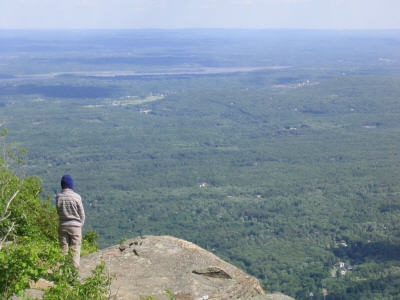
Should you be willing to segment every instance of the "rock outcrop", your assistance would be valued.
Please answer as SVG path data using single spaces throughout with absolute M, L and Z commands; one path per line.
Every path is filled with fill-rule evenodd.
M 171 291 L 175 299 L 187 300 L 204 299 L 267 299 L 286 300 L 291 298 L 281 294 L 271 295 L 265 295 L 257 279 L 247 274 L 209 252 L 190 242 L 168 236 L 146 236 L 127 240 L 120 245 L 113 246 L 85 256 L 81 258 L 81 268 L 80 272 L 82 277 L 90 276 L 90 271 L 101 261 L 105 262 L 108 272 L 116 275 L 111 286 L 111 293 L 114 299 L 139 299 L 152 295 L 155 299 L 170 299 L 165 290 Z

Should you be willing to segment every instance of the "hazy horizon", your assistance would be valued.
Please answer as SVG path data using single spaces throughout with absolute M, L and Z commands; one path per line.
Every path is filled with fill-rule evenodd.
M 400 29 L 400 20 L 396 14 L 400 9 L 400 1 L 394 0 L 351 0 L 347 1 L 341 0 L 192 0 L 154 0 L 150 1 L 138 0 L 117 0 L 112 2 L 104 0 L 62 0 L 58 1 L 44 0 L 2 0 L 0 4 L 0 29 L 28 29 L 49 30 L 76 29 L 80 30 L 93 29 L 219 29 L 299 29 L 322 30 L 383 30 Z

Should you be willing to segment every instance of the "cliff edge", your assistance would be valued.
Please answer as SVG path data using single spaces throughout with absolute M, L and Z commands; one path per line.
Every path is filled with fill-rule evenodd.
M 151 295 L 156 299 L 170 299 L 165 290 L 171 291 L 175 299 L 187 300 L 208 299 L 259 299 L 284 300 L 294 299 L 282 294 L 265 295 L 257 279 L 249 275 L 232 265 L 224 261 L 213 254 L 190 242 L 169 236 L 145 236 L 127 240 L 120 245 L 113 246 L 82 257 L 80 273 L 82 277 L 89 276 L 92 269 L 101 261 L 105 262 L 108 272 L 116 275 L 111 286 L 111 294 L 114 299 L 140 299 Z

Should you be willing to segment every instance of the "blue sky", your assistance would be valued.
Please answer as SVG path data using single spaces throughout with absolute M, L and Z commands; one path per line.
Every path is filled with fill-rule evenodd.
M 0 29 L 20 28 L 25 29 L 94 29 L 145 28 L 295 28 L 320 29 L 400 29 L 400 0 L 0 0 Z

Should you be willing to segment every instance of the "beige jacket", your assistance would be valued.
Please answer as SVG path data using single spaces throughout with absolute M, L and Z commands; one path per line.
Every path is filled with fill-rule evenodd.
M 80 195 L 76 193 L 70 189 L 64 189 L 61 193 L 57 194 L 56 199 L 56 204 L 57 210 L 59 217 L 59 223 L 61 226 L 65 226 L 82 227 L 84 223 L 85 219 L 85 214 Z

